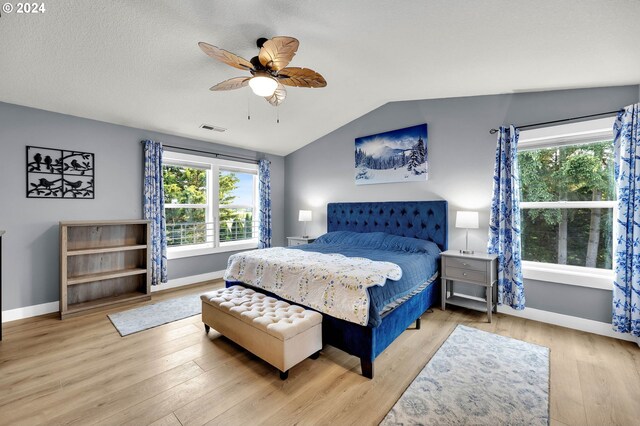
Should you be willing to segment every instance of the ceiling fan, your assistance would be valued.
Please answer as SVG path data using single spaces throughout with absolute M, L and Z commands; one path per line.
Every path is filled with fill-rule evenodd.
M 278 106 L 283 102 L 286 96 L 285 86 L 315 88 L 326 86 L 326 81 L 319 73 L 307 68 L 291 67 L 287 66 L 296 53 L 299 46 L 299 41 L 293 37 L 279 36 L 271 39 L 261 38 L 257 40 L 257 47 L 260 48 L 259 54 L 249 61 L 225 50 L 204 42 L 197 43 L 204 53 L 213 58 L 239 69 L 250 72 L 251 76 L 245 77 L 235 77 L 217 84 L 209 89 L 213 91 L 234 90 L 249 85 L 255 94 L 264 97 L 272 106 Z

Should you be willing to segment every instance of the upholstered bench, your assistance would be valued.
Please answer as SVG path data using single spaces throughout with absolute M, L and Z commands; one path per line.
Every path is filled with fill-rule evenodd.
M 287 378 L 289 369 L 308 357 L 317 358 L 322 347 L 322 314 L 285 302 L 237 285 L 201 294 L 203 319 L 206 333 L 212 328 L 280 370 L 280 376 L 283 380 Z

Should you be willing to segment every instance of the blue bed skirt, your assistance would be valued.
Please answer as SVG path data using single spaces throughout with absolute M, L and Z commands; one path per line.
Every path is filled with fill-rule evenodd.
M 405 330 L 439 299 L 439 287 L 435 282 L 400 305 L 383 317 L 382 323 L 376 327 L 363 326 L 335 318 L 327 315 L 323 315 L 323 342 L 339 348 L 362 359 L 366 358 L 371 362 L 381 353 Z

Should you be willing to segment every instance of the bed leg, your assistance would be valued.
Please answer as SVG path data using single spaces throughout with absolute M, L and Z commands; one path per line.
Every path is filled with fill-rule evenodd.
M 280 379 L 282 380 L 286 380 L 288 378 L 289 370 L 288 370 L 284 372 L 280 371 Z
M 205 332 L 208 334 L 210 330 L 210 326 L 206 324 L 204 324 Z
M 421 328 L 421 318 L 419 318 L 421 317 L 417 318 L 415 326 L 415 329 L 418 330 Z
M 362 374 L 365 378 L 373 379 L 374 373 L 374 364 L 373 360 L 371 360 L 364 358 L 360 358 L 361 362 L 361 366 Z
M 318 359 L 320 355 L 320 351 L 318 351 L 308 357 L 313 360 L 314 360 Z

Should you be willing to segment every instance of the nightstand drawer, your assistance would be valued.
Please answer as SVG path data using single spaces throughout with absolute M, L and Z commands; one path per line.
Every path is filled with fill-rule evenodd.
M 315 238 L 309 237 L 287 237 L 289 247 L 296 246 L 304 245 L 312 243 L 315 241 Z
M 451 279 L 458 279 L 464 281 L 473 281 L 485 283 L 486 281 L 486 270 L 480 271 L 465 269 L 456 268 L 449 265 L 447 265 L 445 272 L 446 278 Z M 447 263 L 448 261 L 451 259 L 447 259 Z
M 471 270 L 486 272 L 487 262 L 482 260 L 467 259 L 452 257 L 446 257 L 446 266 L 447 268 L 451 267 L 455 268 Z

